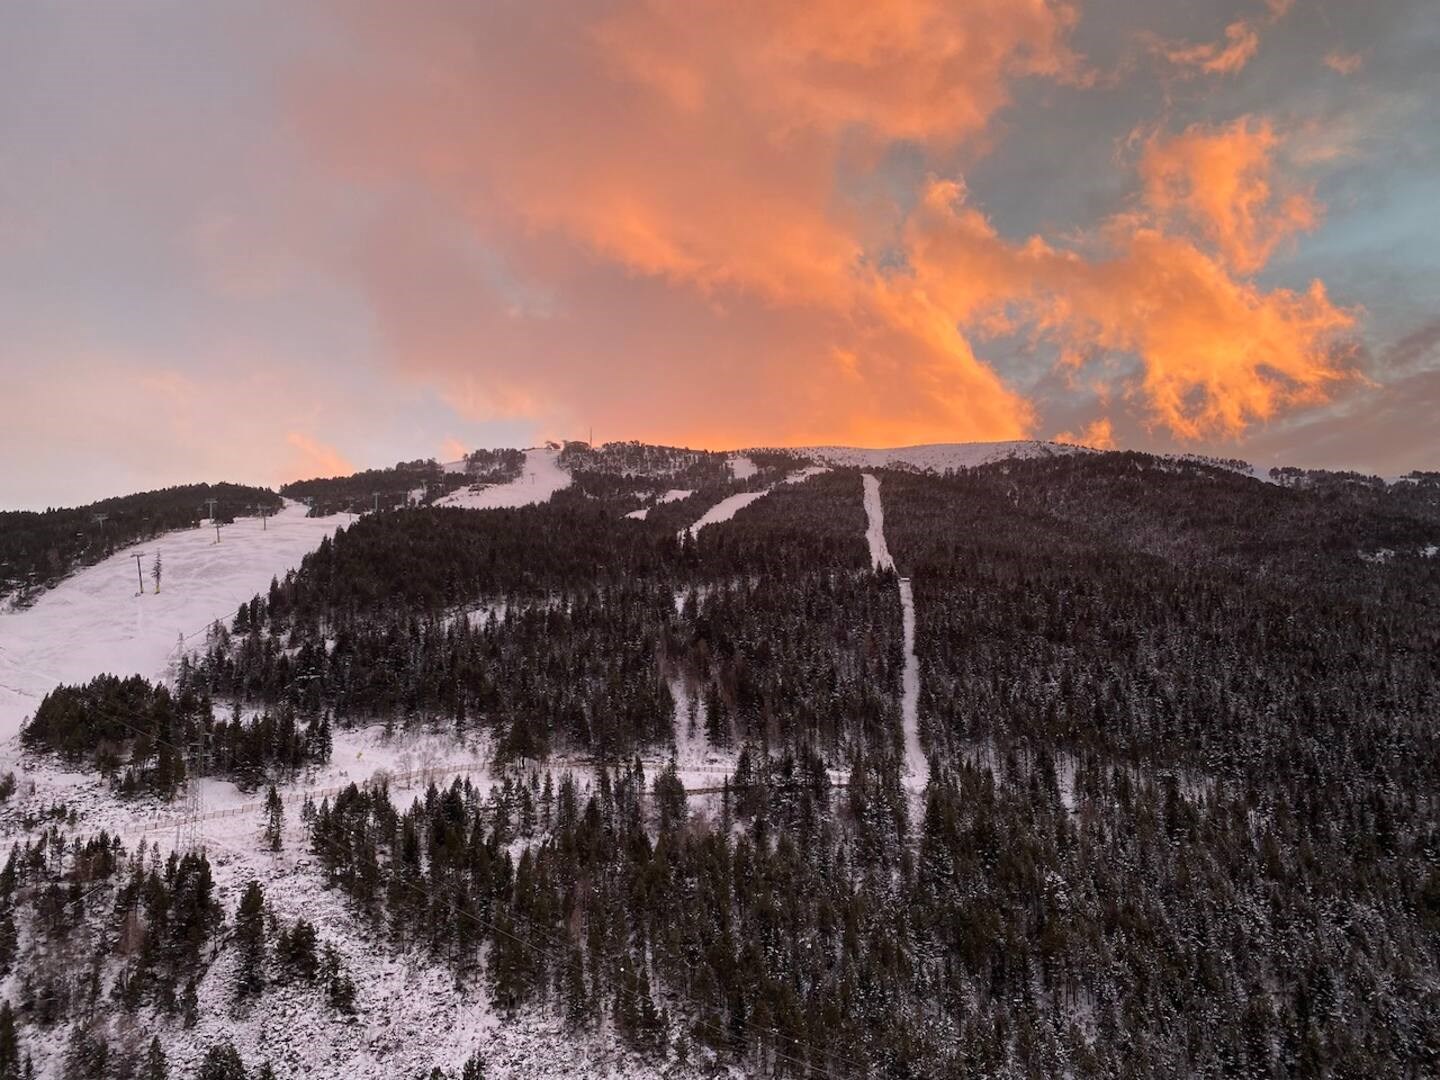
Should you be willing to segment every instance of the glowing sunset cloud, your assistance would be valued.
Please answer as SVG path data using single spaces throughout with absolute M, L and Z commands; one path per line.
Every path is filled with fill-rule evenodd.
M 1416 27 L 1437 19 L 1424 5 L 1362 17 L 1336 0 L 1095 5 L 1082 0 L 533 1 L 521 4 L 336 0 L 303 7 L 222 3 L 134 28 L 117 15 L 52 11 L 9 16 L 16 59 L 0 76 L 0 95 L 31 106 L 7 118 L 0 181 L 1 365 L 23 401 L 64 397 L 39 374 L 91 356 L 98 398 L 141 385 L 166 421 L 129 440 L 133 418 L 112 423 L 127 474 L 180 482 L 187 454 L 202 453 L 208 469 L 261 480 L 380 464 L 428 451 L 584 433 L 712 446 L 989 440 L 1061 433 L 1092 444 L 1226 449 L 1344 411 L 1358 432 L 1389 379 L 1416 379 L 1415 409 L 1430 401 L 1435 348 L 1398 367 L 1395 342 L 1427 339 L 1440 235 L 1418 180 L 1440 166 L 1440 125 L 1415 105 L 1437 79 Z M 104 435 L 93 422 L 56 451 L 62 456 Z M 0 439 L 14 453 L 32 426 L 22 420 Z M 203 70 L 169 61 L 205 55 Z
M 1125 386 L 1167 430 L 1185 439 L 1234 434 L 1292 404 L 1322 400 L 1344 371 L 1335 358 L 1337 336 L 1356 324 L 1317 283 L 1297 293 L 1250 282 L 1280 243 L 1318 224 L 1320 206 L 1298 182 L 1274 180 L 1280 135 L 1265 117 L 1152 135 L 1141 154 L 1136 208 L 1095 224 L 1085 251 L 1052 238 L 1003 238 L 951 180 L 879 197 L 866 191 L 897 149 L 950 168 L 978 150 L 1019 79 L 1044 80 L 1083 94 L 1082 64 L 1067 43 L 1077 12 L 1061 4 L 812 1 L 788 5 L 621 3 L 598 8 L 590 21 L 558 19 L 545 3 L 478 15 L 467 6 L 427 8 L 424 16 L 383 5 L 358 18 L 343 4 L 366 74 L 342 67 L 309 76 L 296 91 L 307 137 L 348 178 L 383 186 L 418 180 L 496 267 L 492 282 L 467 281 L 455 236 L 391 238 L 361 263 L 395 357 L 437 379 L 485 383 L 477 411 L 541 413 L 559 401 L 602 412 L 628 430 L 662 437 L 781 441 L 873 441 L 1011 438 L 1034 431 L 1034 407 L 985 360 L 979 342 L 995 332 L 1027 331 L 1072 348 L 1134 354 L 1144 370 Z M 595 347 L 575 340 L 608 323 L 604 305 L 644 305 L 644 322 Z M 445 279 L 417 288 L 413 260 L 450 260 Z M 550 298 L 534 310 L 501 299 L 505 288 Z M 505 55 L 476 56 L 459 42 L 507 42 Z M 679 305 L 690 314 L 678 323 L 659 314 Z

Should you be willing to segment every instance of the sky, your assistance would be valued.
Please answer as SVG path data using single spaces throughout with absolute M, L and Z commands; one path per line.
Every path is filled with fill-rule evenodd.
M 486 0 L 308 0 L 108 0 L 103 5 L 15 0 L 0 14 L 0 508 L 43 508 L 176 483 L 223 479 L 268 484 L 547 438 L 634 439 L 713 448 L 839 443 L 867 447 L 1028 437 L 1398 475 L 1440 464 L 1440 9 L 1430 0 L 948 0 Z

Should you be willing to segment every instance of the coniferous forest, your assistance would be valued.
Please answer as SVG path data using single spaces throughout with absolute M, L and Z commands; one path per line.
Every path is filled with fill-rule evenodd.
M 738 479 L 709 455 L 614 443 L 603 454 L 573 443 L 564 455 L 576 483 L 542 506 L 482 511 L 426 506 L 363 515 L 215 627 L 167 686 L 113 676 L 54 691 L 24 730 L 28 748 L 104 774 L 121 794 L 174 799 L 188 777 L 171 747 L 203 745 L 200 768 L 258 790 L 329 756 L 332 732 L 367 725 L 444 734 L 487 749 L 495 784 L 438 780 L 419 795 L 358 783 L 298 807 L 315 871 L 387 949 L 422 953 L 507 1016 L 539 1009 L 578 1033 L 615 1032 L 641 1058 L 788 1077 L 1422 1077 L 1440 1074 L 1440 491 L 1433 473 L 1386 484 L 1338 474 L 1287 474 L 1268 484 L 1221 463 L 1112 452 L 1010 460 L 944 475 L 878 470 L 892 570 L 872 567 L 860 472 L 842 467 L 786 484 L 802 460 L 780 453 Z M 0 968 L 37 967 L 0 1020 L 0 1080 L 15 1025 L 78 1031 L 65 1077 L 151 1076 L 142 1053 L 85 1045 L 83 1017 L 102 1000 L 147 1024 L 185 1022 L 188 990 L 222 942 L 237 952 L 236 995 L 251 1001 L 288 984 L 312 986 L 315 1008 L 346 1013 L 360 994 L 320 926 L 274 919 L 258 881 L 229 912 L 209 899 L 205 857 L 169 858 L 57 824 L 12 853 L 0 879 Z M 913 590 L 924 776 L 906 770 L 901 580 Z M 66 973 L 37 959 L 87 915 L 108 928 Z M 701 789 L 670 757 L 697 744 L 731 764 Z M 768 487 L 769 494 L 697 534 L 685 530 L 719 497 Z M 259 1070 L 217 1045 L 211 1076 Z
M 0 601 L 11 595 L 22 604 L 77 569 L 97 562 L 114 552 L 174 529 L 197 528 L 210 514 L 210 499 L 215 499 L 215 516 L 222 522 L 232 522 L 236 517 L 277 512 L 283 500 L 271 490 L 234 484 L 194 484 L 103 500 L 78 508 L 53 508 L 42 511 L 0 511 Z

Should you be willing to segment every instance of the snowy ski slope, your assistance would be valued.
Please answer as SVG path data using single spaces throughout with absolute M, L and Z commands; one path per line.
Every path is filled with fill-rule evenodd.
M 903 577 L 897 582 L 902 611 L 902 632 L 904 659 L 901 706 L 905 749 L 907 781 L 913 791 L 923 791 L 928 782 L 929 764 L 919 739 L 918 712 L 920 677 L 918 657 L 915 651 L 916 621 L 912 584 L 909 578 Z M 866 472 L 862 477 L 864 505 L 867 517 L 866 539 L 870 551 L 872 566 L 878 571 L 895 570 L 895 564 L 884 533 L 884 520 L 880 479 Z
M 28 609 L 0 613 L 0 741 L 10 740 L 47 692 L 62 682 L 80 682 L 102 673 L 163 677 L 174 659 L 182 636 L 192 645 L 216 619 L 231 617 L 240 603 L 267 589 L 272 579 L 295 567 L 348 517 L 306 518 L 306 507 L 291 500 L 280 513 L 267 519 L 241 518 L 222 528 L 218 545 L 213 528 L 174 531 L 114 555 L 63 580 Z M 163 558 L 160 592 L 156 595 L 149 571 L 156 552 Z M 142 552 L 145 594 L 139 596 L 135 552 Z
M 694 524 L 680 531 L 679 535 L 683 538 L 687 531 L 693 539 L 705 527 L 730 520 L 742 509 L 766 495 L 780 484 L 800 483 L 829 470 L 824 466 L 810 466 L 792 472 L 775 485 L 755 491 L 743 492 L 728 496 L 709 508 Z
M 492 485 L 478 490 L 460 489 L 436 501 L 437 505 L 479 509 L 511 508 L 548 501 L 556 492 L 570 486 L 571 477 L 558 462 L 559 451 L 552 449 L 527 449 L 525 464 L 519 477 L 510 483 Z

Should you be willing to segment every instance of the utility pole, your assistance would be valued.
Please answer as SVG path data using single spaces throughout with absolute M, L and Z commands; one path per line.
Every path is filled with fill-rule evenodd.
M 203 749 L 198 736 L 188 744 L 184 754 L 186 773 L 186 795 L 183 809 L 176 819 L 176 831 L 175 850 L 180 853 L 193 853 L 200 850 L 200 822 L 204 815 L 205 802 L 201 785 L 200 768 L 203 758 Z
M 141 566 L 141 560 L 145 553 L 140 552 L 134 554 L 137 564 L 137 576 L 139 583 L 139 591 L 137 595 L 144 595 L 143 576 L 143 572 Z
M 210 508 L 210 516 L 216 532 L 215 544 L 220 543 L 220 525 L 216 516 L 216 506 L 217 500 L 213 497 L 208 500 Z
M 378 498 L 379 492 L 374 492 L 376 493 L 372 493 L 374 501 L 373 510 L 374 513 L 378 514 Z

